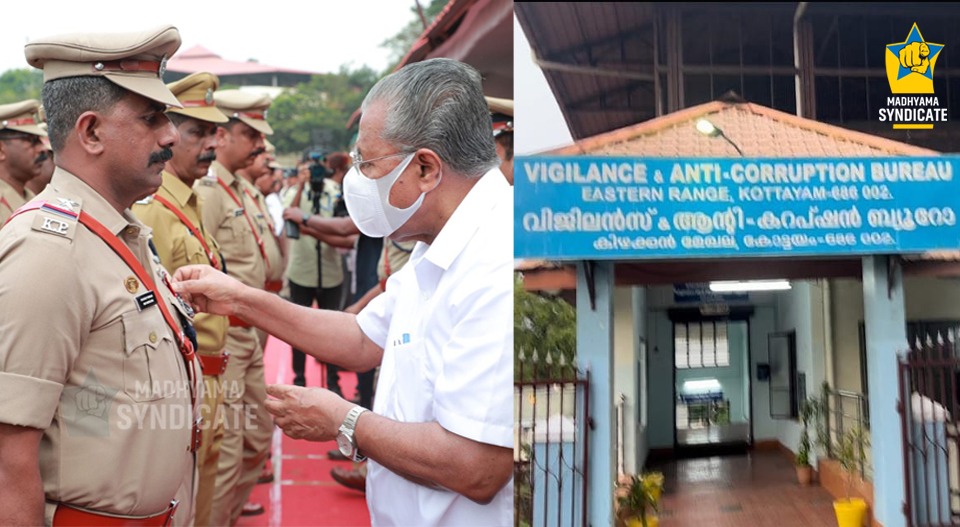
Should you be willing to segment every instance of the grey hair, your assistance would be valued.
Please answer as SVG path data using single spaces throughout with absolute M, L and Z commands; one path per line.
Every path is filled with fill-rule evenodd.
M 57 153 L 62 150 L 80 115 L 88 111 L 105 112 L 114 106 L 129 92 L 103 77 L 86 76 L 56 79 L 44 83 L 41 94 L 47 121 L 47 131 L 53 150 Z
M 490 112 L 482 91 L 481 76 L 477 70 L 467 64 L 451 59 L 438 58 L 410 64 L 382 79 L 367 94 L 362 105 L 362 111 L 377 101 L 387 104 L 382 139 L 404 151 L 413 151 L 418 148 L 430 148 L 455 171 L 469 177 L 479 177 L 500 163 L 495 150 Z

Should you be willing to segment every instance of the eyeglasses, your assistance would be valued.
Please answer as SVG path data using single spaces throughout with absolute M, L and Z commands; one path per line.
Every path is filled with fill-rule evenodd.
M 409 155 L 411 152 L 404 151 L 368 160 L 364 160 L 358 151 L 354 150 L 350 154 L 354 166 L 362 173 L 366 176 L 366 174 L 362 171 L 364 166 L 377 161 L 389 158 Z

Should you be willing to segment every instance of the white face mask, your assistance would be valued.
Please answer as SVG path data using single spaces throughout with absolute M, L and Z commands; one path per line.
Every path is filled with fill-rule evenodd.
M 379 238 L 391 235 L 415 214 L 423 202 L 425 193 L 421 193 L 415 202 L 404 210 L 389 204 L 389 194 L 394 184 L 413 159 L 415 152 L 406 156 L 389 174 L 377 179 L 366 178 L 355 165 L 345 175 L 343 181 L 343 191 L 346 207 L 351 218 L 362 233 L 370 237 Z

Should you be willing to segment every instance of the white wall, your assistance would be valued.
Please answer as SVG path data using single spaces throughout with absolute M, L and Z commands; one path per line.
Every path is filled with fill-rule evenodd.
M 647 359 L 646 355 L 647 343 L 646 313 L 647 303 L 646 288 L 636 287 L 632 291 L 632 297 L 634 325 L 636 331 L 635 346 L 635 355 L 638 365 L 638 383 L 635 393 L 635 397 L 639 397 L 639 406 L 636 413 L 637 417 L 635 432 L 636 445 L 635 452 L 636 465 L 638 469 L 645 466 L 646 461 L 649 450 L 646 439 L 647 421 L 649 398 L 646 393 L 647 387 Z
M 860 368 L 859 325 L 863 318 L 863 292 L 861 280 L 840 279 L 831 281 L 831 297 L 833 316 L 834 365 L 837 389 L 862 392 Z M 924 320 L 960 320 L 960 280 L 919 277 L 906 277 L 904 286 L 907 321 Z
M 637 473 L 636 441 L 637 389 L 638 384 L 636 352 L 638 339 L 634 324 L 633 297 L 631 288 L 617 287 L 614 291 L 613 307 L 614 319 L 614 387 L 615 405 L 619 400 L 619 393 L 627 396 L 624 404 L 624 473 Z
M 807 397 L 819 394 L 819 388 L 825 378 L 825 350 L 823 288 L 819 283 L 811 281 L 793 281 L 791 290 L 778 294 L 777 331 L 796 331 L 797 372 L 806 374 L 805 390 Z M 799 441 L 800 427 L 796 420 L 777 420 L 778 426 L 777 438 L 783 444 L 795 452 Z
M 753 404 L 753 427 L 754 441 L 776 440 L 779 421 L 775 421 L 770 417 L 769 398 L 769 383 L 765 381 L 757 381 L 756 376 L 757 364 L 764 363 L 769 363 L 768 344 L 768 333 L 775 331 L 776 321 L 776 306 L 757 306 L 750 322 L 750 345 Z
M 647 320 L 648 336 L 648 410 L 647 440 L 649 448 L 672 448 L 674 444 L 674 424 L 675 403 L 673 389 L 673 336 L 672 325 L 664 309 L 648 309 Z

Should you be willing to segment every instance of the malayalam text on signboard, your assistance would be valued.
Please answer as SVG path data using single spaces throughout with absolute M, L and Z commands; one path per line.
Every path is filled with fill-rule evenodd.
M 580 259 L 624 259 L 909 253 L 960 247 L 957 211 L 960 206 L 960 186 L 955 177 L 960 169 L 960 156 L 883 158 L 695 159 L 588 157 L 517 157 L 516 164 L 515 250 L 517 258 Z

